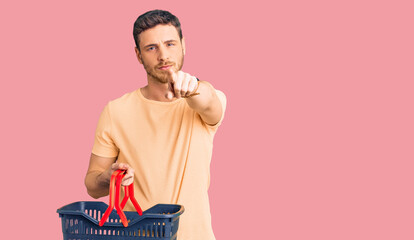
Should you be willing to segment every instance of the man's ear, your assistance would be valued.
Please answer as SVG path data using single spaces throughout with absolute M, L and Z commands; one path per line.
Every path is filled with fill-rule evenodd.
M 140 64 L 142 64 L 142 59 L 141 54 L 137 47 L 135 47 L 135 50 L 137 58 Z
M 183 50 L 183 51 L 184 56 L 186 52 L 185 43 L 185 38 L 183 37 L 181 41 L 182 46 Z

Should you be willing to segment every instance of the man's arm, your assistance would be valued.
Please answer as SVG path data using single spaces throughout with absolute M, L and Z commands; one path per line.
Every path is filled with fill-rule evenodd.
M 133 182 L 134 175 L 134 171 L 128 164 L 120 163 L 116 163 L 116 157 L 111 158 L 101 157 L 96 155 L 92 153 L 90 159 L 88 170 L 85 179 L 85 185 L 87 189 L 88 194 L 92 197 L 96 199 L 105 196 L 109 194 L 109 185 L 111 176 L 115 170 L 121 169 L 122 170 L 126 170 L 126 174 L 122 181 L 122 185 L 127 186 Z

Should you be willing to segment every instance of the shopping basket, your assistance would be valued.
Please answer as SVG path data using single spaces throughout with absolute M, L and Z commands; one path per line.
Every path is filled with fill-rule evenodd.
M 120 181 L 117 181 L 115 192 L 114 190 L 115 174 L 121 175 L 118 170 L 111 179 L 109 205 L 102 202 L 88 201 L 82 201 L 69 204 L 57 210 L 61 219 L 64 240 L 150 240 L 175 240 L 177 237 L 177 233 L 179 225 L 179 217 L 184 211 L 183 205 L 167 204 L 158 204 L 150 208 L 139 215 L 140 208 L 136 211 L 122 211 L 128 196 L 128 190 L 125 186 L 125 197 L 121 204 L 119 202 L 119 195 Z M 133 187 L 129 187 L 129 197 L 133 200 Z M 113 209 L 115 200 L 116 209 Z M 122 180 L 122 177 L 116 180 Z M 106 217 L 106 212 L 109 212 Z

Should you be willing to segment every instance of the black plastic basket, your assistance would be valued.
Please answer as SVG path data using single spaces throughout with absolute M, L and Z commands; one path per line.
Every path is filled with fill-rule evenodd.
M 179 224 L 179 217 L 184 211 L 183 205 L 165 204 L 158 204 L 147 210 L 140 216 L 135 212 L 124 211 L 128 221 L 128 227 L 124 227 L 120 220 L 116 210 L 113 210 L 104 226 L 100 227 L 99 222 L 108 206 L 108 205 L 102 202 L 82 201 L 67 205 L 57 210 L 62 221 L 62 227 L 64 240 L 133 240 L 175 240 L 177 237 L 177 232 Z

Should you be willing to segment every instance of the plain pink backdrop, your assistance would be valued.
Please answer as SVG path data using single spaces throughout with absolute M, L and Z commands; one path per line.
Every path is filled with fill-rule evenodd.
M 414 141 L 413 85 L 414 75 L 414 18 L 412 1 L 218 1 L 9 1 L 0 5 L 1 106 L 2 192 L 1 239 L 62 239 L 60 220 L 55 209 L 72 202 L 93 199 L 86 194 L 83 180 L 93 142 L 93 135 L 100 112 L 107 102 L 146 84 L 145 73 L 133 52 L 132 24 L 140 13 L 157 8 L 169 10 L 180 18 L 187 45 L 187 53 L 183 70 L 210 82 L 227 95 L 228 105 L 225 119 L 216 136 L 211 171 L 210 196 L 214 230 L 218 240 L 231 239 L 335 240 L 344 239 L 414 239 L 413 147 Z

